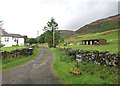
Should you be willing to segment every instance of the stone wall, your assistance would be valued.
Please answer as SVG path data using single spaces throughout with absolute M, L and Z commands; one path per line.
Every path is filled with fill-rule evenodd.
M 120 59 L 119 61 L 120 57 L 119 54 L 120 56 L 120 52 L 115 53 L 111 53 L 106 51 L 102 52 L 97 51 L 93 51 L 79 50 L 74 50 L 70 48 L 56 48 L 59 50 L 63 51 L 67 54 L 71 56 L 73 56 L 74 59 L 79 58 L 77 59 L 82 59 L 82 61 L 84 61 L 97 64 L 100 65 L 106 66 L 110 66 L 119 67 L 120 63 Z
M 18 49 L 10 51 L 6 51 L 0 52 L 1 56 L 0 58 L 3 60 L 9 58 L 16 58 L 22 56 L 31 55 L 33 52 L 34 46 L 30 48 L 28 48 Z

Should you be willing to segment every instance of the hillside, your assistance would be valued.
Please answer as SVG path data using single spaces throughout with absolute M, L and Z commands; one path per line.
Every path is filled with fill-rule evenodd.
M 120 21 L 120 15 L 117 15 L 113 16 L 106 18 L 95 21 L 82 27 L 76 31 L 75 30 L 74 36 L 79 35 L 88 34 L 93 33 L 97 33 L 106 31 L 116 29 L 118 29 L 118 21 Z
M 116 30 L 111 30 L 98 33 L 92 34 L 88 34 L 77 37 L 72 37 L 68 39 L 66 39 L 66 43 L 67 42 L 73 43 L 73 45 L 68 45 L 67 47 L 75 49 L 91 50 L 106 51 L 114 52 L 118 52 L 118 43 L 119 41 L 118 36 L 118 32 L 120 32 L 120 30 L 118 29 L 114 29 Z M 107 40 L 107 45 L 101 46 L 97 46 L 83 45 L 79 45 L 79 44 L 81 40 L 92 39 L 101 39 L 99 38 L 103 38 Z
M 78 36 L 86 34 L 91 34 L 98 33 L 111 30 L 118 29 L 119 29 L 118 24 L 119 21 L 120 23 L 120 13 L 119 15 L 111 16 L 110 17 L 98 20 L 86 25 L 75 31 L 65 30 L 59 30 L 61 34 L 64 38 L 67 38 L 75 36 L 75 37 Z
M 74 31 L 66 30 L 60 30 L 58 31 L 62 34 L 60 35 L 64 37 L 64 38 L 68 38 L 72 36 L 74 33 Z

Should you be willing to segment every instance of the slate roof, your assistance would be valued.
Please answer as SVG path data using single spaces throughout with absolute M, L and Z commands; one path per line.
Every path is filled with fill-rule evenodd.
M 5 35 L 1 35 L 3 36 L 7 36 L 17 38 L 22 38 L 24 37 L 19 34 L 7 34 Z
M 5 31 L 3 30 L 5 29 L 0 28 L 0 35 L 3 36 L 8 36 L 6 37 L 10 36 L 9 37 L 19 38 L 23 38 L 24 37 L 19 34 L 12 34 L 8 33 Z

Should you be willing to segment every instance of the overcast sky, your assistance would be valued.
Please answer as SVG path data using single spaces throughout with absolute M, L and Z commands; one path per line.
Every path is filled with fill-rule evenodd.
M 17 33 L 22 35 L 26 35 L 29 37 L 36 37 L 37 35 L 37 31 L 39 31 L 39 34 L 43 33 L 42 29 L 51 18 L 52 17 L 54 17 L 59 26 L 59 29 L 74 30 L 74 31 L 78 29 L 84 25 L 96 20 L 114 15 L 118 14 L 118 1 L 120 0 L 0 0 L 0 20 L 3 20 L 4 22 L 3 28 L 8 32 L 11 33 Z

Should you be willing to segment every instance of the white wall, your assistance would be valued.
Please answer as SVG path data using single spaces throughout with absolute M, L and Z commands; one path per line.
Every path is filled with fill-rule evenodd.
M 24 46 L 24 38 L 19 38 L 7 37 L 1 37 L 1 43 L 5 45 L 4 47 L 11 47 L 13 45 L 17 45 L 17 40 L 16 42 L 13 40 L 18 39 L 18 45 L 20 46 Z M 8 41 L 5 41 L 6 38 L 6 40 L 9 39 Z
M 14 41 L 15 39 L 18 40 L 18 45 L 20 46 L 24 46 L 24 38 L 13 38 L 12 43 L 12 45 L 17 45 L 17 40 L 16 42 Z
M 20 46 L 24 46 L 24 38 L 18 38 L 18 45 Z
M 12 37 L 1 37 L 1 43 L 6 45 L 4 46 L 6 47 L 11 47 L 12 45 Z M 8 42 L 4 40 L 7 39 L 5 40 L 9 39 Z

